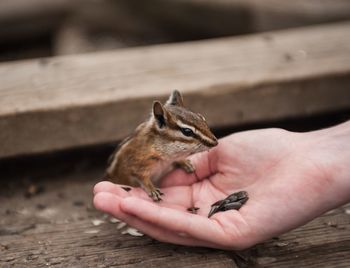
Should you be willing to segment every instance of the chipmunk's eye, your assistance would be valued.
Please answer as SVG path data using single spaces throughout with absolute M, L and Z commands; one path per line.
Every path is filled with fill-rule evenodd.
M 194 135 L 193 131 L 189 128 L 180 128 L 181 132 L 186 136 L 193 136 Z

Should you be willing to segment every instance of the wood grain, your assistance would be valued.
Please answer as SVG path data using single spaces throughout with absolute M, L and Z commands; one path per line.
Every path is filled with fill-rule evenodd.
M 350 108 L 350 36 L 343 33 L 350 32 L 350 23 L 339 23 L 313 27 L 309 27 L 240 37 L 126 49 L 109 52 L 51 58 L 0 64 L 0 157 L 44 152 L 80 146 L 110 142 L 123 138 L 148 116 L 152 101 L 156 99 L 164 100 L 173 88 L 184 92 L 186 104 L 192 109 L 205 115 L 211 127 L 219 127 L 317 114 Z
M 249 249 L 242 253 L 194 247 L 185 247 L 158 242 L 148 237 L 134 237 L 120 234 L 116 227 L 117 223 L 111 223 L 110 218 L 93 209 L 91 204 L 92 196 L 92 188 L 97 179 L 103 172 L 103 168 L 95 165 L 88 159 L 64 161 L 55 160 L 56 165 L 41 158 L 42 167 L 26 167 L 25 177 L 22 169 L 18 169 L 10 175 L 6 175 L 0 183 L 0 254 L 0 266 L 5 268 L 10 267 L 221 267 L 236 267 L 237 256 L 244 256 L 237 263 L 238 267 L 347 267 L 350 261 L 349 249 L 350 245 L 350 204 L 332 211 L 293 231 Z M 30 197 L 24 195 L 29 184 L 34 184 L 45 190 Z M 93 224 L 95 219 L 102 220 L 98 226 Z

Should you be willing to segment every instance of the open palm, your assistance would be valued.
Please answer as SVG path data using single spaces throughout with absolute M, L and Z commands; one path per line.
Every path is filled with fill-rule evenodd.
M 180 170 L 176 170 L 163 179 L 161 189 L 164 194 L 162 202 L 154 203 L 142 189 L 134 188 L 128 193 L 118 185 L 107 182 L 99 182 L 94 189 L 94 203 L 95 207 L 120 219 L 144 233 L 161 241 L 187 245 L 193 245 L 229 249 L 240 249 L 245 248 L 298 226 L 312 219 L 327 210 L 327 198 L 323 198 L 325 203 L 312 201 L 319 200 L 324 193 L 324 175 L 326 171 L 316 165 L 305 143 L 301 141 L 299 134 L 293 133 L 278 129 L 265 129 L 245 132 L 234 134 L 219 141 L 219 145 L 210 151 L 191 156 L 191 160 L 196 169 L 195 174 L 187 174 Z M 239 211 L 231 210 L 214 214 L 211 218 L 207 217 L 212 204 L 230 194 L 242 190 L 248 191 L 249 199 Z M 191 207 L 199 207 L 197 214 L 191 214 L 186 210 Z

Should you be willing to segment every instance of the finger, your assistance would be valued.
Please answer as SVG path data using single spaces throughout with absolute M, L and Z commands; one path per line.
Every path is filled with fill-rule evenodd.
M 120 203 L 122 198 L 110 193 L 105 192 L 101 192 L 96 194 L 93 201 L 95 208 L 111 215 L 125 222 L 129 225 L 135 228 L 143 233 L 148 235 L 160 241 L 190 246 L 200 246 L 215 247 L 219 247 L 218 245 L 202 241 L 189 237 L 185 237 L 178 234 L 172 232 L 166 229 L 145 221 L 143 221 L 136 217 L 123 212 L 120 208 Z
M 122 200 L 119 207 L 126 213 L 134 215 L 143 220 L 152 223 L 176 233 L 183 234 L 190 236 L 198 240 L 206 241 L 214 243 L 217 241 L 221 244 L 229 243 L 229 237 L 225 236 L 225 232 L 217 222 L 202 216 L 188 213 L 156 205 L 134 197 L 129 197 Z
M 170 230 L 161 227 L 155 224 L 142 220 L 135 216 L 127 214 L 127 217 L 123 219 L 124 222 L 140 231 L 141 232 L 148 235 L 153 238 L 159 241 L 164 242 L 177 244 L 181 245 L 192 246 L 200 246 L 218 248 L 219 246 L 213 243 L 208 242 L 199 240 L 192 237 L 185 236 L 182 234 L 178 234 Z
M 93 199 L 93 203 L 96 209 L 111 214 L 119 219 L 123 217 L 125 217 L 125 213 L 120 209 L 120 203 L 123 198 L 120 197 L 114 194 L 107 192 L 97 192 Z
M 123 187 L 123 185 L 118 185 L 108 181 L 103 181 L 98 183 L 94 186 L 93 193 L 96 194 L 100 192 L 107 192 L 112 193 L 121 197 L 126 197 L 131 195 L 121 187 Z
M 142 189 L 139 187 L 133 187 L 125 185 L 120 184 L 116 184 L 109 181 L 103 181 L 101 182 L 100 182 L 95 185 L 93 190 L 94 194 L 96 194 L 100 192 L 108 192 L 117 195 L 121 197 L 136 196 L 145 199 L 150 199 L 146 192 Z M 124 187 L 130 188 L 129 192 L 125 190 Z
M 195 167 L 196 171 L 195 173 L 197 178 L 200 180 L 206 178 L 211 175 L 217 171 L 216 167 L 217 159 L 217 149 L 218 147 L 213 148 L 213 149 L 206 151 L 193 155 L 189 158 L 191 162 Z
M 167 175 L 162 179 L 160 184 L 162 188 L 163 187 L 169 187 L 185 185 L 191 185 L 199 180 L 197 178 L 195 173 L 187 173 L 181 169 L 179 168 L 177 169 L 176 169 Z
M 166 207 L 175 208 L 185 211 L 189 208 L 193 206 L 192 195 L 192 188 L 188 186 L 176 186 L 178 187 L 161 188 L 161 192 L 164 194 L 160 197 L 163 199 L 156 204 Z M 128 192 L 129 196 L 133 196 L 144 200 L 151 203 L 155 203 L 141 187 L 137 187 Z
M 191 185 L 196 182 L 205 178 L 216 172 L 216 150 L 212 148 L 212 150 L 199 153 L 193 155 L 188 158 L 191 162 L 195 169 L 195 173 L 187 173 L 181 169 L 177 169 L 169 174 L 162 180 L 161 185 L 162 187 L 166 187 L 182 185 Z
M 161 206 L 170 207 L 184 210 L 185 212 L 189 208 L 193 206 L 192 195 L 192 191 L 191 187 L 185 186 L 177 186 L 179 187 L 163 188 L 161 190 L 164 194 L 160 203 Z M 141 198 L 148 201 L 153 202 L 151 198 L 148 195 L 142 188 L 138 187 L 132 188 L 128 192 L 123 189 L 124 185 L 115 184 L 108 181 L 103 181 L 105 182 L 100 182 L 95 185 L 94 190 L 94 194 L 102 192 L 108 192 L 124 198 L 124 197 L 133 196 Z
M 174 205 L 180 207 L 184 210 L 193 206 L 192 193 L 192 187 L 188 186 L 173 186 L 175 187 L 162 188 L 161 191 L 165 194 L 163 195 L 162 196 L 162 201 L 158 203 L 161 206 Z

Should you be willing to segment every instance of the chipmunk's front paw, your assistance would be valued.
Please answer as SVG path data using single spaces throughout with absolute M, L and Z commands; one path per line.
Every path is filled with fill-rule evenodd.
M 156 188 L 156 190 L 160 195 L 164 195 L 163 191 L 162 193 L 161 190 L 158 188 Z
M 194 167 L 189 159 L 185 159 L 187 160 L 183 160 L 175 162 L 175 166 L 181 168 L 187 173 L 191 173 L 195 172 L 195 167 Z
M 161 198 L 162 197 L 160 196 L 165 194 L 161 192 L 160 189 L 156 189 L 150 192 L 150 197 L 154 200 L 152 201 L 158 202 L 162 200 Z

